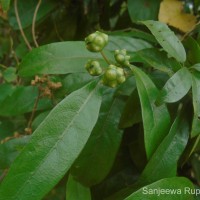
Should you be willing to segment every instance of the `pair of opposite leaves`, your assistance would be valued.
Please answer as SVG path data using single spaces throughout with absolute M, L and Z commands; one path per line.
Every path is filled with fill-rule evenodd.
M 183 32 L 189 32 L 193 30 L 195 26 L 196 22 L 196 18 L 195 16 L 191 14 L 185 13 L 183 8 L 184 6 L 183 2 L 182 2 L 178 0 L 163 0 L 160 5 L 159 16 L 158 15 L 159 21 L 160 21 L 165 23 L 178 29 Z

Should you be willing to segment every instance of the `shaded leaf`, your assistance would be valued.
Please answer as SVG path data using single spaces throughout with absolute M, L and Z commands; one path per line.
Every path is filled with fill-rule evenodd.
M 157 18 L 157 14 L 159 10 L 160 0 L 142 0 L 138 1 L 128 0 L 128 8 L 129 14 L 131 18 L 132 22 L 134 22 L 140 20 L 145 20 L 152 19 L 156 20 Z
M 74 161 L 78 156 L 86 143 L 97 120 L 99 110 L 101 102 L 101 98 L 99 94 L 99 86 L 97 86 L 97 82 L 93 82 L 69 95 L 54 108 L 43 122 L 32 135 L 31 141 L 28 144 L 17 158 L 11 167 L 8 174 L 3 181 L 0 187 L 0 199 L 31 200 L 39 200 L 54 186 L 58 183 L 58 182 L 69 169 Z
M 7 68 L 7 69 L 3 71 L 3 77 L 7 82 L 11 82 L 16 80 L 17 76 L 16 75 L 16 68 L 12 67 L 11 67 Z
M 175 58 L 176 60 L 180 62 L 184 62 L 186 59 L 186 53 L 184 48 L 182 44 L 178 38 L 176 36 L 168 27 L 166 24 L 156 21 L 149 20 L 147 21 L 146 21 L 141 22 L 146 25 L 155 37 L 159 43 L 163 48 L 170 56 Z
M 166 83 L 162 89 L 158 98 L 157 103 L 159 104 L 163 102 L 171 103 L 176 102 L 185 96 L 188 92 L 191 87 L 192 82 L 191 75 L 187 68 L 183 67 L 183 68 L 176 72 Z
M 90 189 L 86 187 L 85 187 L 75 180 L 74 180 L 73 176 L 69 175 L 68 182 L 67 181 L 66 196 L 66 200 L 76 200 L 80 199 L 81 200 L 81 199 L 86 200 L 91 200 L 91 198 Z
M 170 118 L 166 105 L 162 105 L 158 107 L 155 106 L 155 101 L 157 97 L 158 93 L 158 89 L 156 88 L 154 84 L 151 80 L 144 72 L 139 69 L 135 67 L 132 67 L 132 70 L 135 76 L 138 92 L 139 94 L 142 111 L 143 124 L 144 128 L 144 134 L 145 146 L 148 160 L 151 157 L 157 147 L 158 144 L 160 143 L 167 133 L 169 129 L 170 123 Z
M 30 86 L 24 87 L 26 86 L 18 86 L 14 88 L 11 94 L 11 95 L 6 96 L 0 103 L 0 115 L 3 116 L 15 116 L 26 113 L 32 111 L 36 99 L 38 95 L 38 91 L 37 87 Z M 41 98 L 38 104 L 37 110 L 41 110 L 46 109 L 51 107 L 51 101 L 48 99 L 43 98 L 42 100 Z
M 187 60 L 192 64 L 200 63 L 200 47 L 197 41 L 191 37 L 187 37 L 187 38 L 184 42 L 184 44 L 187 50 L 188 50 L 187 55 Z
M 2 144 L 0 144 L 0 169 L 5 169 L 9 168 L 11 164 L 12 164 L 15 159 L 19 154 L 27 143 L 29 142 L 30 138 L 29 136 L 25 136 L 23 137 L 12 139 Z
M 179 70 L 181 67 L 181 65 L 175 60 L 171 58 L 168 58 L 165 52 L 159 51 L 160 50 L 153 48 L 149 48 L 151 49 L 145 49 L 137 52 L 138 55 L 147 63 L 154 68 L 166 73 L 171 74 L 175 71 Z
M 37 3 L 37 1 L 31 1 L 21 0 L 19 1 L 18 2 L 18 10 L 20 19 L 22 26 L 22 28 L 26 28 L 32 24 L 33 17 L 34 13 Z M 36 17 L 36 21 L 40 20 L 43 18 L 48 16 L 48 14 L 56 8 L 56 5 L 54 1 L 50 0 L 42 0 L 41 4 Z M 18 30 L 19 28 L 15 14 L 14 6 L 13 5 L 9 11 L 9 22 L 13 29 Z M 6 1 L 10 1 L 8 0 L 3 0 Z
M 135 124 L 140 122 L 141 120 L 142 122 L 141 111 L 140 102 L 137 90 L 134 90 L 130 97 L 128 99 L 125 106 L 120 119 L 119 127 L 122 128 L 126 128 L 130 127 Z

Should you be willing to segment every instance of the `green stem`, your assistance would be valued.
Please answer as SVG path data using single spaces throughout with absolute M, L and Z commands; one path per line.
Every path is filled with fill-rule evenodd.
M 106 56 L 103 52 L 102 50 L 101 52 L 100 52 L 102 56 L 107 63 L 108 64 L 110 65 L 111 64 L 107 57 Z

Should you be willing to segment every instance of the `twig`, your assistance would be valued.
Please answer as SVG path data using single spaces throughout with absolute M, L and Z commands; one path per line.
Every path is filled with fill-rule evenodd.
M 16 54 L 16 53 L 13 48 L 13 40 L 11 36 L 10 36 L 9 40 L 10 38 L 10 49 L 11 53 L 13 56 L 17 64 L 18 67 L 19 64 L 19 60 Z
M 23 30 L 20 19 L 17 6 L 17 0 L 14 0 L 14 5 L 15 13 L 17 21 L 20 31 L 21 34 L 29 50 L 32 50 L 32 48 Z
M 108 60 L 106 56 L 103 52 L 102 50 L 101 52 L 100 52 L 102 56 L 107 63 L 108 64 L 110 65 L 111 64 L 109 60 Z
M 200 21 L 198 22 L 193 26 L 192 30 L 187 32 L 182 36 L 181 41 L 182 41 L 194 30 L 196 26 L 200 24 Z
M 38 3 L 34 12 L 32 24 L 32 35 L 34 43 L 36 47 L 40 47 L 39 46 L 36 39 L 35 28 L 37 14 L 42 1 L 43 0 L 38 0 Z
M 37 108 L 40 97 L 40 91 L 39 89 L 38 95 L 35 101 L 34 105 L 30 118 L 28 122 L 27 128 L 28 130 L 31 129 L 34 116 Z

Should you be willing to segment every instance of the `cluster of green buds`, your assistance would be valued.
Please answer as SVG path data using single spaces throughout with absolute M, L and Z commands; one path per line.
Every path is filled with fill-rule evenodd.
M 130 61 L 130 56 L 128 56 L 126 50 L 124 49 L 122 50 L 115 50 L 114 56 L 116 61 L 120 66 L 124 67 L 128 67 L 130 64 L 129 59 Z
M 127 54 L 126 50 L 116 50 L 114 53 L 114 57 L 116 61 L 116 63 L 110 63 L 103 53 L 102 51 L 104 47 L 108 44 L 108 35 L 98 31 L 95 31 L 97 32 L 91 34 L 87 37 L 85 39 L 86 47 L 89 51 L 94 52 L 101 52 L 104 58 L 108 64 L 108 67 L 103 70 L 98 61 L 94 60 L 90 60 L 86 63 L 85 67 L 89 74 L 93 76 L 97 76 L 102 75 L 102 83 L 105 85 L 113 88 L 119 85 L 125 81 L 126 79 L 125 75 L 124 70 L 125 67 L 129 67 L 130 63 L 129 62 L 130 58 Z
M 95 60 L 90 60 L 86 63 L 85 67 L 89 74 L 93 76 L 97 76 L 101 75 L 103 71 L 101 67 L 99 62 Z
M 111 64 L 112 65 L 109 65 L 105 72 L 103 76 L 103 79 L 102 80 L 104 85 L 108 86 L 113 88 L 122 83 L 126 80 L 124 72 L 125 71 L 121 68 Z
M 108 41 L 108 35 L 105 34 L 101 32 L 97 31 L 96 32 L 91 34 L 87 37 L 85 39 L 86 47 L 89 51 L 94 52 L 98 52 L 102 51 L 103 48 L 107 45 Z

